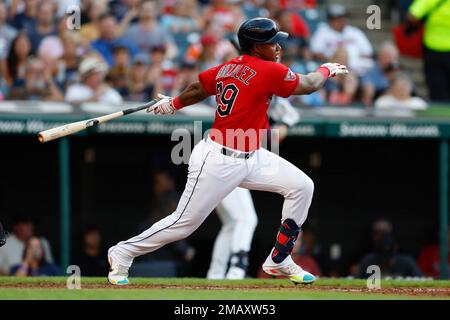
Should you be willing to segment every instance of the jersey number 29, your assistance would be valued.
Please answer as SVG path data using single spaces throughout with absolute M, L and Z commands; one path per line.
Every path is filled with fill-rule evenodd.
M 224 88 L 222 82 L 218 82 L 216 87 L 217 89 L 217 95 L 216 99 L 218 104 L 217 109 L 219 116 L 223 117 L 228 116 L 231 112 L 236 98 L 238 94 L 239 90 L 233 83 L 229 83 Z

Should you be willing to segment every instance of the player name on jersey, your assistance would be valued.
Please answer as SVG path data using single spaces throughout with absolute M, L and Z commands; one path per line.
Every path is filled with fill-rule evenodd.
M 249 85 L 249 80 L 254 77 L 257 73 L 257 72 L 250 68 L 250 67 L 239 64 L 224 64 L 219 71 L 216 76 L 216 80 L 232 77 L 240 81 L 246 85 Z

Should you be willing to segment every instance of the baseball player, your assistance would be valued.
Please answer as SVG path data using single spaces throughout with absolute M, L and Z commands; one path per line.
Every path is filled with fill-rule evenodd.
M 211 261 L 207 274 L 207 279 L 229 279 L 236 280 L 245 278 L 249 263 L 249 253 L 253 236 L 257 223 L 257 216 L 249 189 L 238 187 L 225 197 L 215 210 L 218 215 L 222 225 L 214 243 Z M 275 97 L 272 102 L 269 112 L 269 121 L 274 123 L 273 128 L 281 130 L 279 139 L 282 140 L 287 133 L 288 128 L 299 121 L 299 115 L 286 98 Z
M 328 77 L 348 73 L 346 66 L 335 63 L 325 63 L 314 72 L 304 75 L 297 74 L 277 61 L 281 48 L 279 43 L 287 38 L 289 34 L 280 31 L 273 20 L 265 18 L 254 18 L 243 22 L 238 31 L 238 38 L 243 54 L 220 65 L 199 73 L 198 81 L 191 84 L 177 97 L 160 96 L 160 100 L 146 111 L 166 115 L 173 114 L 179 109 L 199 102 L 212 95 L 216 95 L 217 107 L 214 123 L 207 136 L 195 146 L 189 160 L 187 183 L 176 210 L 165 218 L 157 222 L 144 232 L 128 240 L 120 242 L 108 250 L 108 258 L 110 265 L 109 282 L 118 285 L 129 284 L 128 271 L 135 257 L 154 251 L 168 243 L 187 237 L 198 228 L 215 207 L 237 186 L 253 190 L 276 192 L 284 197 L 281 220 L 274 246 L 263 264 L 263 270 L 268 274 L 285 276 L 295 283 L 310 283 L 315 281 L 315 276 L 304 270 L 292 261 L 291 252 L 301 226 L 306 219 L 313 195 L 314 184 L 306 174 L 289 162 L 260 145 L 268 127 L 267 110 L 273 95 L 284 97 L 311 93 L 321 88 Z

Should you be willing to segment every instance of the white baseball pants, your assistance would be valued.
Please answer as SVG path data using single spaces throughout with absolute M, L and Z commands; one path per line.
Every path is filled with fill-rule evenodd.
M 305 222 L 312 199 L 314 186 L 312 180 L 298 168 L 279 156 L 263 148 L 257 150 L 247 159 L 221 154 L 223 146 L 208 139 L 199 142 L 194 148 L 189 160 L 188 177 L 184 192 L 181 197 L 176 210 L 165 218 L 157 222 L 144 232 L 128 240 L 120 242 L 109 251 L 113 258 L 122 265 L 130 267 L 135 257 L 154 251 L 167 244 L 187 237 L 197 229 L 207 217 L 229 193 L 239 186 L 247 189 L 274 192 L 282 195 L 285 199 L 283 204 L 281 221 L 290 217 L 300 226 Z M 239 156 L 240 152 L 235 150 L 234 155 Z
M 227 270 L 228 263 L 232 253 L 236 253 L 240 251 L 249 252 L 254 233 L 257 223 L 257 215 L 254 207 L 252 198 L 249 190 L 238 187 L 225 197 L 215 210 L 217 213 L 222 223 L 220 231 L 215 241 L 212 254 L 210 266 L 207 274 L 207 278 L 214 279 L 220 279 L 224 278 Z

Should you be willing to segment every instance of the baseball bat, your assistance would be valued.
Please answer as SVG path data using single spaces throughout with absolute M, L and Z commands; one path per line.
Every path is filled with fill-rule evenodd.
M 71 123 L 65 125 L 50 129 L 42 131 L 38 133 L 38 138 L 41 143 L 43 143 L 73 134 L 75 133 L 100 124 L 111 120 L 117 118 L 145 109 L 151 106 L 156 103 L 160 99 L 154 99 L 149 102 L 143 105 L 133 108 L 126 109 L 121 111 L 90 119 Z

